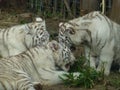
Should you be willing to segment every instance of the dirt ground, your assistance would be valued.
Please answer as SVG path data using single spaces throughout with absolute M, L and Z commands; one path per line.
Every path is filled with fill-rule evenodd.
M 41 90 L 120 90 L 120 73 L 117 73 L 113 72 L 109 75 L 111 76 L 105 77 L 104 83 L 103 81 L 101 84 L 101 82 L 97 84 L 91 89 L 85 89 L 85 88 L 80 86 L 79 88 L 72 87 L 68 87 L 63 85 L 47 86 L 43 86 L 43 89 Z M 21 16 L 20 12 L 14 13 L 16 12 L 8 12 L 2 11 L 4 12 L 0 12 L 0 28 L 4 28 L 15 25 L 27 22 L 27 21 L 29 22 L 33 20 L 33 18 L 30 12 L 29 14 L 27 14 L 29 13 L 25 14 L 27 16 L 24 16 L 24 15 L 23 11 Z M 63 21 L 62 20 L 56 19 L 46 19 L 47 29 L 50 34 L 51 34 L 51 38 L 57 39 L 56 35 L 58 32 L 58 26 L 59 22 Z M 74 53 L 76 57 L 80 55 L 82 51 L 80 50 L 82 50 L 81 47 L 78 47 Z

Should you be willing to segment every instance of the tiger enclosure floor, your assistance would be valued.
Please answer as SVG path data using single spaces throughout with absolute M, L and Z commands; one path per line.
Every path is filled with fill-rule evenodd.
M 70 87 L 63 85 L 47 86 L 43 86 L 42 90 L 120 90 L 120 73 L 111 72 L 111 74 L 107 77 L 105 77 L 103 82 L 99 82 L 98 84 L 94 85 L 94 87 L 90 89 L 87 89 L 82 86 L 78 87 Z M 34 16 L 34 14 L 30 13 L 23 12 L 17 11 L 19 12 L 9 11 L 4 11 L 0 12 L 0 28 L 4 28 L 19 24 L 22 24 L 28 21 L 29 22 L 33 20 Z M 62 22 L 62 20 L 55 18 L 50 18 L 48 19 L 48 18 L 44 20 L 46 20 L 46 24 L 48 32 L 51 34 L 51 38 L 57 39 L 56 35 L 58 32 L 58 25 L 61 20 Z M 74 51 L 75 56 L 79 56 L 80 52 L 81 54 L 80 50 L 76 49 L 76 51 Z

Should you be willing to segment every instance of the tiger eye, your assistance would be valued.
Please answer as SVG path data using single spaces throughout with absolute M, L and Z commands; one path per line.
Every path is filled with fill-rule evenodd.
M 37 27 L 38 26 L 35 26 L 35 30 Z

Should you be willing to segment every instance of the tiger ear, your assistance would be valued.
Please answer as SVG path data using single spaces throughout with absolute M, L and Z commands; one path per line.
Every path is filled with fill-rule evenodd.
M 59 22 L 59 33 L 63 34 L 65 31 L 65 30 L 60 27 L 64 24 L 63 23 L 62 21 L 60 24 Z
M 49 47 L 51 48 L 53 52 L 58 50 L 59 48 L 59 43 L 57 41 L 53 40 L 50 42 L 49 43 Z
M 39 17 L 36 17 L 35 20 L 36 22 L 40 22 L 44 20 L 43 19 Z
M 59 25 L 60 28 L 63 24 L 63 22 L 60 22 Z

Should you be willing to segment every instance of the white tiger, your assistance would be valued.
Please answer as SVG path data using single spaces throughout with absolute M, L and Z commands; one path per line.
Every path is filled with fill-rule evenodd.
M 43 85 L 53 85 L 62 83 L 62 80 L 58 77 L 64 74 L 67 74 L 70 66 L 71 65 L 74 63 L 75 58 L 69 49 L 69 48 L 61 46 L 60 44 L 55 41 L 50 41 L 47 46 L 38 46 L 30 49 L 25 52 L 18 55 L 7 58 L 2 58 L 0 61 L 0 90 L 35 90 L 33 86 L 39 83 Z M 77 73 L 74 73 L 75 76 L 80 74 L 76 72 Z M 58 67 L 62 69 L 61 71 L 57 69 L 59 68 Z
M 46 45 L 49 41 L 49 34 L 47 30 L 46 31 L 46 26 L 45 21 L 40 18 L 37 18 L 37 21 L 31 23 L 20 25 L 13 26 L 9 28 L 4 29 L 0 29 L 0 55 L 3 57 L 5 57 L 19 54 L 20 53 L 27 50 L 28 49 L 35 46 L 39 45 L 43 46 L 41 45 Z
M 108 18 L 104 15 L 97 11 L 94 11 L 82 17 L 77 18 L 69 21 L 65 23 L 62 23 L 62 22 L 59 24 L 59 28 L 64 30 L 66 34 L 65 35 L 71 39 L 71 42 L 77 45 L 84 44 L 85 48 L 85 53 L 86 57 L 90 60 L 90 66 L 96 68 L 99 72 L 103 67 L 103 62 L 104 64 L 104 73 L 105 75 L 109 75 L 112 63 L 115 62 L 119 62 L 119 68 L 120 66 L 120 44 L 120 25 L 117 24 Z

